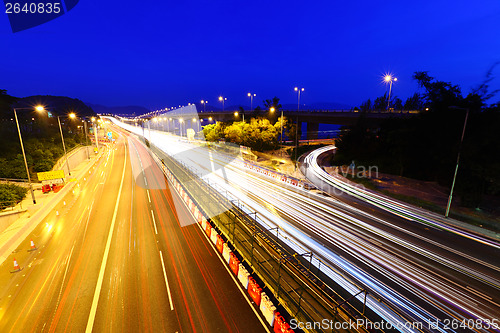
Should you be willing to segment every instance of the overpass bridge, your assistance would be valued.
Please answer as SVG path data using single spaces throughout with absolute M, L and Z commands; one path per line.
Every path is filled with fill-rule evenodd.
M 285 110 L 272 113 L 268 111 L 262 110 L 259 112 L 246 110 L 204 111 L 197 111 L 195 105 L 191 104 L 190 106 L 168 111 L 154 111 L 142 116 L 134 118 L 147 121 L 156 117 L 168 119 L 168 123 L 184 122 L 185 127 L 190 127 L 197 130 L 200 125 L 212 124 L 218 121 L 223 121 L 230 122 L 235 120 L 239 121 L 243 120 L 243 116 L 247 120 L 254 116 L 268 117 L 275 119 L 280 116 L 282 111 L 284 116 L 289 118 L 301 128 L 303 123 L 307 123 L 307 139 L 312 140 L 318 138 L 319 124 L 331 124 L 348 126 L 353 125 L 362 117 L 367 126 L 376 128 L 380 125 L 382 121 L 392 118 L 404 118 L 414 116 L 421 111 L 411 111 L 401 110 L 362 112 L 355 110 L 291 110 Z M 193 115 L 199 120 L 194 121 Z M 186 116 L 187 113 L 192 116 Z M 237 117 L 235 112 L 238 112 Z

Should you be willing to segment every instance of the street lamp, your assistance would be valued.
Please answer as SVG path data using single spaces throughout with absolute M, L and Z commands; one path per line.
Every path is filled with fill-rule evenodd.
M 228 99 L 223 97 L 224 96 L 219 96 L 218 100 L 219 98 L 219 101 L 223 102 L 222 103 L 222 110 L 224 113 L 224 102 Z
M 392 76 L 393 75 L 388 74 L 384 76 L 384 80 L 387 84 L 388 82 L 390 86 L 389 92 L 387 106 L 387 112 L 389 109 L 390 99 L 392 88 L 392 83 L 395 81 L 397 81 L 397 78 Z
M 197 123 L 197 119 L 195 118 L 194 118 L 191 120 L 195 123 Z M 200 130 L 200 123 L 198 123 L 198 133 Z
M 299 112 L 300 108 L 300 96 L 302 91 L 303 93 L 304 89 L 305 88 L 300 88 L 296 87 L 295 86 L 294 91 L 298 92 L 298 109 L 297 109 Z
M 57 116 L 59 126 L 61 137 L 62 143 L 66 161 L 67 166 L 68 170 L 68 174 L 71 175 L 71 172 L 67 154 L 66 151 L 64 140 L 63 133 L 61 125 L 60 118 L 62 116 Z M 77 116 L 73 113 L 68 114 L 69 118 L 73 119 Z
M 204 109 L 204 113 L 206 110 L 206 104 L 209 102 L 205 100 L 201 100 L 201 104 L 203 104 Z
M 253 97 L 257 96 L 255 95 L 257 94 L 248 93 L 247 96 L 250 97 L 251 103 L 251 107 L 250 111 L 254 110 L 253 109 Z
M 449 213 L 451 205 L 454 187 L 459 166 L 460 157 L 463 141 L 467 122 L 469 113 L 469 108 L 462 108 L 455 106 L 450 106 L 449 109 L 465 110 L 466 112 L 463 129 L 460 143 L 458 152 L 456 165 L 452 184 L 445 214 L 446 219 L 449 215 Z
M 30 108 L 13 108 L 13 111 L 15 116 L 16 124 L 20 141 L 21 149 L 22 149 L 23 157 L 27 174 L 28 180 L 29 185 L 32 198 L 33 204 L 36 204 L 36 201 L 34 193 L 28 166 L 25 153 L 22 137 L 18 120 L 17 114 L 17 110 L 26 109 L 32 109 Z M 45 111 L 44 110 L 43 106 L 37 106 L 36 105 L 35 110 L 39 112 Z
M 60 131 L 63 148 L 63 149 L 65 155 L 66 163 L 68 170 L 68 174 L 71 175 L 71 172 L 67 154 L 65 146 L 62 128 L 61 124 L 60 119 L 61 116 L 57 116 L 58 123 Z M 39 106 L 35 109 L 38 111 L 43 111 L 46 109 L 42 106 Z M 76 117 L 75 113 L 71 113 L 67 116 L 72 119 L 73 119 Z
M 99 147 L 98 140 L 98 135 L 97 131 L 98 127 L 96 120 L 96 118 L 95 117 L 91 117 L 91 120 L 93 124 L 94 130 L 94 135 L 96 143 L 96 148 L 98 151 Z

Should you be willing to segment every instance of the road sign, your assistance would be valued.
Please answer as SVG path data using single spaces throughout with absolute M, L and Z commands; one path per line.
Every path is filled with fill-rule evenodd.
M 111 140 L 112 140 L 112 132 L 107 132 L 108 139 Z
M 65 178 L 64 170 L 53 170 L 55 171 L 41 172 L 37 173 L 37 176 L 39 181 L 50 180 Z

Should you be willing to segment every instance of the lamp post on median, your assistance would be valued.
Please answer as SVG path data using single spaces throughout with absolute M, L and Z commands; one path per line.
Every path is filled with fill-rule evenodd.
M 17 110 L 24 109 L 32 109 L 30 108 L 13 108 L 16 124 L 20 141 L 20 143 L 23 155 L 24 162 L 27 174 L 28 180 L 29 185 L 32 198 L 33 204 L 36 204 L 36 201 L 33 188 L 31 181 L 30 175 L 25 152 L 21 133 L 17 115 Z M 41 106 L 36 106 L 35 109 L 36 111 L 41 112 L 45 109 Z
M 251 102 L 251 106 L 250 111 L 254 110 L 253 109 L 253 97 L 256 97 L 256 94 L 248 93 L 247 96 L 250 97 Z
M 71 175 L 71 172 L 67 154 L 64 141 L 63 133 L 61 125 L 60 118 L 62 116 L 57 116 L 58 122 L 59 127 L 61 136 L 62 143 L 65 156 L 67 168 L 68 168 L 68 174 Z M 68 114 L 69 118 L 73 119 L 77 116 L 73 113 Z
M 218 100 L 219 98 L 219 101 L 223 102 L 222 103 L 222 110 L 224 113 L 224 102 L 228 99 L 223 97 L 224 96 L 219 96 Z
M 398 80 L 396 79 L 398 78 L 391 76 L 393 75 L 388 74 L 384 76 L 384 81 L 387 83 L 389 83 L 389 92 L 387 106 L 387 111 L 389 111 L 390 98 L 392 90 L 392 83 Z
M 201 104 L 203 104 L 204 110 L 205 113 L 206 111 L 206 104 L 209 102 L 205 100 L 201 100 Z
M 301 92 L 305 91 L 304 90 L 304 88 L 300 88 L 296 87 L 295 86 L 294 91 L 298 92 L 298 107 L 297 111 L 301 110 L 300 109 L 300 98 Z
M 460 156 L 463 143 L 464 136 L 468 118 L 469 112 L 469 108 L 462 108 L 454 106 L 452 106 L 448 107 L 451 109 L 464 110 L 466 111 L 462 133 L 457 158 L 455 170 L 449 197 L 445 214 L 445 217 L 448 218 L 451 205 L 454 187 L 459 166 Z

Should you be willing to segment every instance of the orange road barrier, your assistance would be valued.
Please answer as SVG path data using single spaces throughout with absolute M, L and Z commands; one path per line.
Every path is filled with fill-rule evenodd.
M 261 297 L 262 289 L 258 284 L 253 277 L 249 277 L 248 290 L 248 292 L 250 296 L 257 306 L 259 306 L 261 302 Z
M 274 329 L 274 333 L 292 333 L 294 332 L 290 327 L 288 323 L 286 323 L 285 319 L 281 316 L 279 312 L 276 312 L 275 315 Z
M 230 258 L 229 265 L 232 272 L 236 275 L 238 275 L 238 272 L 240 263 L 235 254 L 231 252 L 230 254 Z
M 208 222 L 205 229 L 205 231 L 208 237 L 212 236 L 211 235 L 211 229 L 212 229 L 210 224 Z
M 222 255 L 224 242 L 221 236 L 220 235 L 216 235 L 216 247 L 220 254 L 221 253 Z

